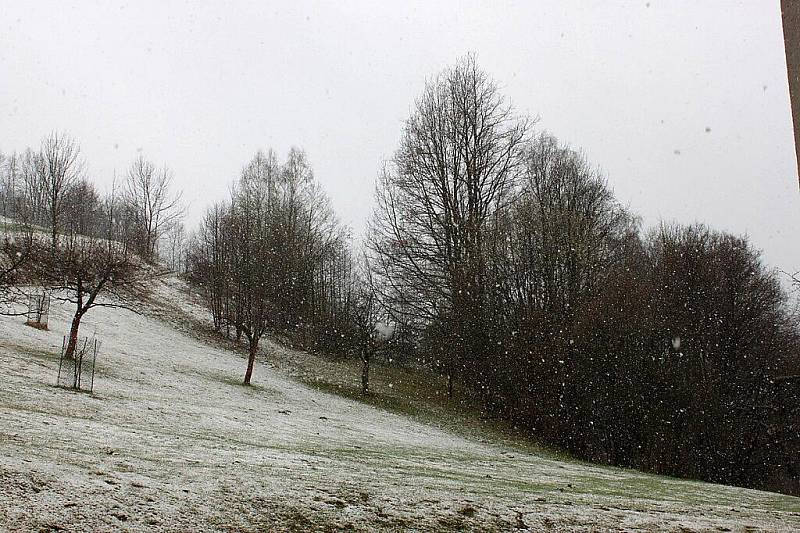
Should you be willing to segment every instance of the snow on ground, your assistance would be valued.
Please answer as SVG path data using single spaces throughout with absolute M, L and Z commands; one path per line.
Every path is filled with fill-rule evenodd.
M 631 471 L 554 460 L 496 444 L 479 443 L 363 404 L 308 388 L 263 363 L 256 366 L 253 387 L 240 386 L 245 362 L 235 353 L 204 342 L 162 319 L 111 308 L 95 308 L 83 319 L 82 334 L 95 334 L 102 341 L 93 396 L 54 387 L 62 336 L 66 331 L 71 310 L 53 302 L 49 332 L 26 327 L 21 317 L 0 317 L 0 531 L 160 531 L 367 530 L 503 530 L 529 528 L 533 530 L 800 530 L 800 499 L 763 492 L 652 476 Z M 184 312 L 205 313 L 199 302 L 190 301 L 175 278 L 162 278 L 154 294 Z

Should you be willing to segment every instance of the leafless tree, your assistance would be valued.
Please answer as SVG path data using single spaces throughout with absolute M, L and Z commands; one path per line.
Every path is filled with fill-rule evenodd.
M 406 123 L 400 147 L 379 181 L 376 213 L 371 225 L 371 255 L 382 279 L 378 285 L 382 303 L 397 313 L 411 313 L 428 318 L 449 317 L 449 344 L 455 348 L 447 373 L 451 380 L 458 368 L 466 364 L 468 354 L 476 348 L 473 332 L 479 329 L 481 302 L 484 297 L 484 241 L 488 222 L 494 211 L 505 206 L 521 168 L 521 156 L 530 124 L 526 118 L 517 116 L 501 94 L 495 82 L 479 68 L 474 57 L 469 56 L 428 82 Z
M 352 279 L 353 287 L 350 293 L 349 307 L 350 320 L 354 329 L 352 334 L 361 364 L 361 386 L 363 395 L 369 394 L 369 379 L 370 365 L 378 346 L 384 339 L 379 337 L 377 330 L 379 319 L 379 305 L 377 296 L 372 286 L 372 279 L 366 255 L 363 255 L 357 266 L 356 272 Z
M 545 315 L 561 336 L 569 337 L 569 323 L 582 299 L 598 291 L 604 274 L 614 261 L 617 245 L 633 223 L 631 216 L 617 201 L 602 175 L 588 164 L 581 154 L 560 143 L 553 137 L 544 133 L 526 146 L 520 191 L 512 208 L 506 212 L 507 218 L 498 217 L 490 248 L 495 282 L 504 284 L 511 299 L 502 303 L 507 308 L 519 304 L 525 306 L 529 314 Z
M 46 174 L 46 170 L 42 164 L 43 160 L 39 153 L 27 148 L 21 155 L 17 156 L 17 171 L 14 181 L 14 187 L 11 193 L 14 197 L 12 208 L 13 218 L 18 221 L 23 221 L 27 223 L 47 227 L 49 223 L 48 194 L 43 178 Z
M 206 290 L 216 325 L 221 329 L 235 328 L 237 336 L 244 334 L 248 343 L 248 361 L 244 379 L 244 385 L 250 384 L 261 338 L 279 323 L 278 291 L 285 289 L 281 281 L 288 270 L 281 267 L 278 249 L 280 232 L 287 230 L 279 217 L 282 205 L 281 184 L 281 168 L 271 150 L 266 154 L 259 152 L 244 168 L 238 181 L 231 191 L 231 201 L 215 206 L 209 210 L 195 239 L 191 255 L 192 268 L 191 279 L 201 284 Z
M 169 263 L 171 269 L 176 272 L 183 272 L 185 268 L 186 240 L 186 234 L 184 225 L 180 222 L 175 222 L 163 238 L 166 242 L 167 255 L 165 258 Z
M 101 198 L 92 182 L 85 179 L 80 179 L 69 190 L 64 201 L 67 208 L 64 215 L 62 224 L 65 234 L 76 233 L 82 235 L 88 235 L 96 233 L 97 228 L 104 226 L 107 222 L 103 220 L 103 207 Z
M 93 228 L 94 232 L 87 235 L 69 234 L 60 239 L 54 254 L 49 260 L 41 258 L 47 288 L 52 291 L 53 298 L 73 304 L 75 309 L 71 323 L 65 355 L 71 357 L 76 349 L 81 321 L 88 311 L 96 307 L 121 307 L 135 310 L 135 295 L 145 290 L 148 269 L 142 260 L 133 253 L 121 238 L 122 233 L 116 223 L 116 211 L 121 207 L 112 194 L 104 203 L 103 212 L 106 224 L 102 227 Z
M 193 233 L 190 239 L 187 256 L 189 279 L 205 293 L 207 300 L 207 304 L 212 314 L 215 328 L 221 331 L 228 326 L 223 319 L 228 315 L 226 308 L 229 292 L 227 288 L 229 280 L 226 276 L 228 264 L 224 235 L 226 230 L 227 203 L 217 203 L 208 208 L 198 230 Z
M 241 189 L 235 193 L 228 213 L 227 224 L 231 237 L 226 244 L 231 280 L 231 301 L 225 321 L 233 324 L 239 332 L 245 333 L 248 343 L 248 362 L 244 379 L 244 385 L 250 385 L 260 339 L 273 326 L 276 319 L 274 275 L 275 261 L 275 251 L 271 245 L 268 207 L 270 203 L 269 194 L 258 187 L 262 184 L 244 180 Z
M 61 231 L 61 224 L 69 205 L 67 201 L 70 191 L 81 178 L 83 171 L 83 164 L 80 158 L 80 149 L 76 141 L 65 134 L 53 132 L 42 141 L 39 152 L 33 155 L 31 163 L 34 167 L 34 174 L 38 180 L 38 187 L 44 197 L 51 234 L 51 244 L 54 254 L 57 244 L 58 235 Z
M 12 154 L 10 157 L 0 152 L 0 212 L 3 217 L 10 217 L 13 213 L 13 206 L 16 195 L 16 185 L 15 181 L 16 175 L 16 154 Z
M 237 340 L 242 334 L 247 338 L 249 355 L 245 383 L 250 383 L 261 337 L 268 332 L 291 336 L 314 347 L 325 330 L 330 338 L 340 325 L 335 320 L 345 320 L 342 301 L 348 268 L 345 236 L 334 216 L 328 200 L 313 179 L 313 174 L 303 151 L 293 147 L 285 164 L 279 164 L 273 151 L 260 152 L 245 166 L 228 202 L 215 206 L 208 211 L 199 231 L 193 238 L 189 256 L 189 277 L 205 290 L 217 327 L 230 336 L 230 329 L 235 329 Z
M 125 184 L 124 196 L 137 234 L 137 250 L 146 260 L 154 260 L 159 240 L 172 225 L 179 221 L 183 214 L 181 203 L 182 194 L 172 192 L 172 173 L 166 166 L 159 169 L 140 154 L 129 167 Z

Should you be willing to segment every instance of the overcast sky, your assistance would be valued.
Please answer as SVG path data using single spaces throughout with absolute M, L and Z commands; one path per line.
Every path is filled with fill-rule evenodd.
M 540 116 L 539 127 L 584 150 L 590 160 L 602 169 L 619 198 L 652 225 L 660 220 L 697 221 L 749 236 L 773 267 L 800 270 L 800 202 L 778 0 L 651 1 L 391 2 L 51 2 L 0 1 L 0 151 L 8 152 L 36 145 L 51 130 L 67 131 L 79 141 L 92 178 L 105 187 L 140 151 L 153 161 L 171 166 L 189 204 L 189 223 L 194 225 L 210 202 L 223 198 L 242 166 L 260 148 L 273 147 L 283 156 L 291 145 L 303 146 L 342 220 L 360 232 L 371 210 L 375 178 L 382 162 L 395 151 L 404 121 L 427 78 L 470 51 L 498 82 L 519 111 Z

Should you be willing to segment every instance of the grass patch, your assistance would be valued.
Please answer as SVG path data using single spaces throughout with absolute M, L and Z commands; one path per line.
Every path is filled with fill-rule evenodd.
M 382 409 L 409 416 L 420 416 L 422 411 L 419 406 L 410 401 L 391 395 L 386 395 L 378 393 L 371 393 L 367 395 L 363 395 L 360 388 L 351 385 L 334 383 L 317 380 L 311 380 L 306 382 L 306 384 L 317 390 L 337 395 L 376 407 Z
M 289 358 L 281 354 L 273 354 L 272 358 L 282 367 L 288 367 L 292 376 L 310 387 L 409 417 L 466 438 L 492 444 L 500 444 L 524 452 L 562 461 L 579 462 L 564 452 L 541 446 L 514 425 L 487 412 L 476 398 L 456 385 L 453 398 L 448 398 L 446 391 L 446 379 L 426 369 L 400 366 L 377 362 L 371 363 L 370 382 L 370 393 L 366 395 L 361 394 L 360 377 L 360 363 L 352 358 L 335 358 L 304 353 L 302 358 Z
M 8 348 L 12 355 L 16 354 L 21 355 L 29 356 L 35 359 L 56 363 L 56 366 L 60 359 L 60 351 L 57 352 L 44 350 L 26 345 L 17 343 L 7 343 L 5 347 Z
M 210 372 L 196 371 L 191 374 L 205 377 L 212 381 L 240 388 L 248 394 L 268 395 L 272 397 L 279 395 L 279 392 L 274 389 L 271 389 L 257 383 L 252 383 L 246 386 L 243 382 L 243 375 L 233 375 L 228 373 Z

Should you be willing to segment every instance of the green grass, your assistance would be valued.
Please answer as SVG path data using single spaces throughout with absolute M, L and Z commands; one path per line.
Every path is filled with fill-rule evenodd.
M 489 416 L 477 399 L 458 386 L 452 399 L 447 398 L 445 378 L 423 369 L 403 367 L 377 362 L 371 363 L 370 394 L 362 395 L 360 384 L 360 362 L 356 359 L 307 354 L 300 356 L 271 354 L 267 357 L 282 367 L 291 369 L 294 377 L 310 387 L 409 417 L 469 439 L 507 447 L 522 453 L 527 453 L 573 465 L 583 465 L 604 470 L 616 476 L 616 480 L 590 474 L 573 478 L 567 493 L 575 497 L 598 495 L 633 500 L 678 501 L 693 505 L 717 505 L 738 507 L 738 503 L 731 500 L 731 487 L 647 473 L 628 468 L 594 464 L 574 458 L 565 452 L 543 446 L 509 422 Z M 529 482 L 519 479 L 476 478 L 471 474 L 458 475 L 432 467 L 415 465 L 403 467 L 423 477 L 450 483 L 465 481 L 490 493 L 511 489 L 563 498 L 556 483 Z M 764 497 L 758 499 L 758 506 L 773 511 L 800 513 L 800 499 L 778 494 L 764 493 Z M 341 450 L 342 456 L 359 455 L 364 460 L 371 460 L 363 450 Z M 392 459 L 393 451 L 379 449 L 382 460 Z M 399 461 L 410 457 L 396 457 Z
M 370 394 L 362 395 L 360 381 L 361 371 L 360 362 L 354 358 L 346 358 L 307 354 L 300 357 L 285 358 L 278 354 L 269 354 L 268 359 L 276 360 L 279 366 L 292 368 L 294 378 L 313 388 L 344 397 L 385 410 L 413 418 L 417 421 L 443 429 L 463 437 L 484 442 L 502 444 L 520 451 L 558 460 L 580 462 L 563 452 L 540 445 L 511 423 L 491 415 L 480 404 L 479 400 L 457 385 L 454 388 L 454 398 L 447 398 L 446 378 L 422 368 L 404 367 L 378 362 L 370 363 Z

